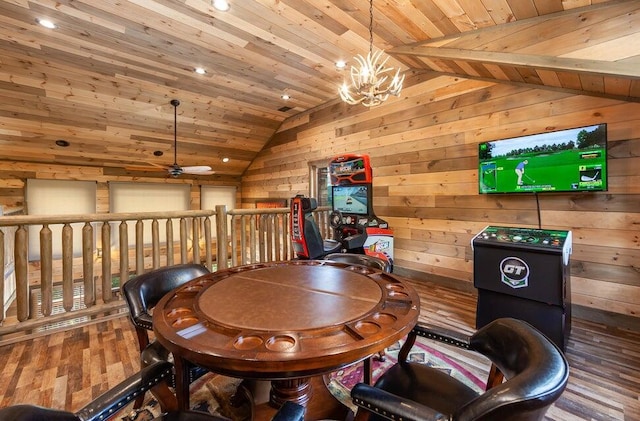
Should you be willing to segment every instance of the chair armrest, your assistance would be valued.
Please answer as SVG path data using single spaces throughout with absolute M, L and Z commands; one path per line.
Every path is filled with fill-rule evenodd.
M 149 313 L 143 312 L 136 317 L 132 318 L 135 325 L 142 328 L 149 330 L 153 330 L 153 326 L 152 317 Z
M 162 361 L 153 364 L 144 368 L 139 372 L 126 379 L 85 406 L 75 414 L 83 421 L 102 419 L 106 419 L 116 412 L 120 410 L 129 403 L 168 377 L 172 375 L 173 370 L 173 366 L 170 362 Z
M 295 403 L 291 401 L 285 401 L 271 421 L 303 421 L 305 413 L 305 407 L 301 405 Z
M 417 324 L 413 329 L 417 335 L 425 338 L 449 344 L 464 349 L 470 349 L 470 336 L 448 329 L 432 326 L 428 326 L 424 324 Z
M 399 420 L 408 421 L 433 421 L 448 420 L 449 416 L 443 414 L 417 402 L 400 397 L 378 388 L 361 383 L 354 386 L 351 392 L 351 396 L 354 403 L 359 407 L 376 415 L 382 416 L 393 421 Z

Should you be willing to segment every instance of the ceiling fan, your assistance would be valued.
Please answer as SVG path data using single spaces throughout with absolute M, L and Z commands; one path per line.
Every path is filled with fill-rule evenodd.
M 182 167 L 178 165 L 177 160 L 177 108 L 180 104 L 180 101 L 176 99 L 169 101 L 174 108 L 174 163 L 168 167 L 169 174 L 173 177 L 177 177 L 182 174 L 205 175 L 210 175 L 215 174 L 211 167 L 207 166 L 188 166 Z

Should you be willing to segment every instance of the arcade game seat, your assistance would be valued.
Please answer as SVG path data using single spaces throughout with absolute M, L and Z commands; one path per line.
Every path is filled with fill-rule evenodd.
M 335 240 L 322 238 L 319 228 L 315 220 L 312 212 L 317 208 L 317 202 L 315 198 L 309 198 L 302 195 L 298 195 L 291 199 L 291 208 L 290 229 L 292 242 L 294 251 L 297 257 L 303 259 L 317 259 L 322 258 L 328 254 L 342 251 L 342 244 Z

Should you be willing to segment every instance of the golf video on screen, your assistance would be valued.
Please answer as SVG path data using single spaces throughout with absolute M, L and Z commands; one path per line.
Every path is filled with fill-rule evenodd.
M 479 193 L 502 193 L 596 191 L 607 191 L 607 135 L 606 124 L 597 125 L 480 143 L 479 148 Z

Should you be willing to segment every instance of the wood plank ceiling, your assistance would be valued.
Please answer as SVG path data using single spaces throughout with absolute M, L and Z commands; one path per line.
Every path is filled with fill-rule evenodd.
M 285 118 L 330 101 L 338 101 L 337 88 L 348 71 L 335 69 L 334 63 L 341 58 L 352 64 L 354 55 L 368 52 L 369 0 L 230 0 L 231 8 L 226 12 L 216 11 L 208 0 L 0 0 L 0 160 L 99 166 L 117 174 L 168 176 L 162 167 L 173 163 L 174 117 L 170 99 L 178 98 L 178 163 L 182 165 L 211 165 L 219 178 L 240 176 Z M 392 55 L 391 64 L 412 73 L 430 71 L 512 83 L 523 83 L 633 101 L 640 99 L 639 76 L 640 6 L 636 0 L 377 0 L 374 4 L 374 45 Z M 38 19 L 51 19 L 58 27 L 50 30 L 37 24 Z M 67 140 L 71 146 L 57 147 L 56 140 Z M 206 75 L 195 74 L 195 67 L 205 68 Z M 280 97 L 286 93 L 292 97 L 287 102 Z

